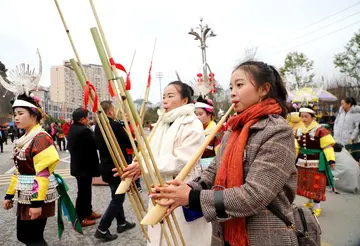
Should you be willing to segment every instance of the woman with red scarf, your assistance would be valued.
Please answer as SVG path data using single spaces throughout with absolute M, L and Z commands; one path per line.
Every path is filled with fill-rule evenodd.
M 287 93 L 283 82 L 278 72 L 275 68 L 262 62 L 249 61 L 239 65 L 233 72 L 231 76 L 231 100 L 235 105 L 236 115 L 230 118 L 228 122 L 229 128 L 224 136 L 216 158 L 202 174 L 193 181 L 186 183 L 175 180 L 167 182 L 171 186 L 165 187 L 157 187 L 149 197 L 168 198 L 165 202 L 157 201 L 160 205 L 169 206 L 168 214 L 179 206 L 187 206 L 193 210 L 200 210 L 207 221 L 212 223 L 212 245 L 250 246 L 277 245 L 298 245 L 296 233 L 266 208 L 270 203 L 287 216 L 290 221 L 294 222 L 294 218 L 291 205 L 295 197 L 297 174 L 295 164 L 295 147 L 292 130 L 284 118 L 286 114 L 286 101 Z

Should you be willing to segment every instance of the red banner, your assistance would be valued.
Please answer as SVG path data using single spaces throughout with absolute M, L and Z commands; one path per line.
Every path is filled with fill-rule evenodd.
M 108 81 L 108 87 L 110 95 L 112 98 L 115 97 L 115 93 L 112 86 L 110 81 Z
M 147 85 L 147 87 L 150 87 L 151 83 L 151 78 L 152 64 L 152 60 L 150 66 L 149 71 Z
M 126 90 L 130 90 L 131 88 L 130 73 L 127 73 L 127 72 L 124 66 L 118 63 L 115 63 L 114 59 L 111 57 L 109 60 L 110 64 L 113 66 L 114 66 L 118 69 L 126 73 L 127 74 L 126 79 Z
M 97 112 L 98 102 L 98 97 L 95 86 L 88 81 L 86 81 L 86 85 L 84 89 L 84 109 L 87 109 L 89 100 L 90 90 L 93 90 L 94 92 L 95 97 L 94 99 L 94 103 L 93 107 L 92 112 L 96 113 Z

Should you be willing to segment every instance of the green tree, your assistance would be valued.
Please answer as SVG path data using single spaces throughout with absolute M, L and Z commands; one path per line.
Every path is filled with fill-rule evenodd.
M 334 63 L 336 68 L 339 68 L 341 73 L 343 73 L 353 79 L 358 87 L 360 87 L 360 31 L 354 35 L 346 45 L 345 47 L 345 51 L 341 53 L 336 54 L 334 58 Z
M 286 55 L 284 66 L 280 70 L 281 74 L 290 85 L 290 89 L 295 89 L 304 87 L 312 85 L 313 79 L 315 75 L 313 71 L 313 61 L 308 58 L 304 53 L 300 52 L 291 52 Z
M 46 117 L 44 121 L 45 126 L 46 125 L 50 125 L 52 123 L 62 123 L 63 125 L 64 121 L 61 120 L 54 117 L 50 115 L 46 115 Z

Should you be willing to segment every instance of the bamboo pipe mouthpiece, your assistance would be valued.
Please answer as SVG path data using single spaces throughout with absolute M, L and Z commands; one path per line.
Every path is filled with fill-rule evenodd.
M 120 194 L 125 194 L 129 189 L 132 182 L 132 178 L 130 177 L 129 177 L 124 180 L 122 180 L 115 193 L 115 194 L 119 195 Z
M 160 222 L 163 218 L 167 211 L 169 207 L 170 206 L 161 206 L 158 204 L 155 205 L 155 206 L 150 209 L 150 210 L 144 217 L 140 223 L 140 224 L 145 225 L 154 225 Z M 163 199 L 166 200 L 168 199 Z

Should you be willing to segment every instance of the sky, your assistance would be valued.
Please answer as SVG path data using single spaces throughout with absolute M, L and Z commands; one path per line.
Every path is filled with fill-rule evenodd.
M 160 85 L 155 72 L 163 72 L 162 87 L 176 79 L 175 69 L 179 72 L 180 77 L 185 83 L 191 80 L 201 71 L 202 59 L 198 41 L 188 34 L 191 28 L 199 25 L 201 17 L 218 36 L 207 39 L 207 60 L 219 84 L 227 89 L 232 69 L 244 58 L 244 50 L 249 47 L 258 47 L 257 59 L 281 68 L 287 52 L 296 51 L 304 52 L 314 62 L 315 82 L 320 81 L 322 75 L 327 80 L 340 76 L 339 71 L 334 68 L 333 61 L 334 54 L 341 52 L 355 32 L 360 30 L 360 2 L 356 0 L 291 0 L 229 0 L 225 1 L 203 0 L 191 1 L 139 0 L 135 1 L 93 0 L 115 61 L 129 68 L 135 49 L 136 54 L 131 72 L 132 84 L 132 94 L 134 98 L 143 98 L 155 39 L 158 38 L 153 60 L 152 85 L 149 100 L 155 103 L 160 100 Z M 62 61 L 75 58 L 54 2 L 50 0 L 0 0 L 0 60 L 10 69 L 23 62 L 29 63 L 37 69 L 38 65 L 36 49 L 39 48 L 43 62 L 43 74 L 40 84 L 50 86 L 50 66 L 61 65 Z M 89 2 L 85 0 L 59 0 L 60 6 L 77 49 L 82 63 L 101 64 L 90 31 L 96 24 Z M 355 4 L 355 6 L 322 21 L 320 20 Z

